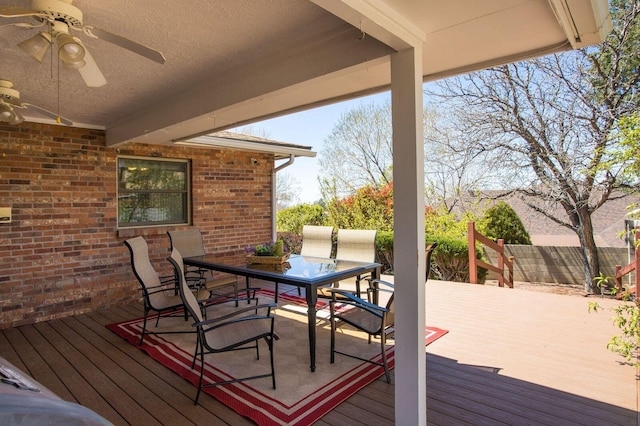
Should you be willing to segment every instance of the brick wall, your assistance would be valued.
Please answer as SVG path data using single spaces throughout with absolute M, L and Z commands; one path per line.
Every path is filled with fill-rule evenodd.
M 83 313 L 104 307 L 140 300 L 139 286 L 130 269 L 129 254 L 122 241 L 142 234 L 149 244 L 153 263 L 160 274 L 169 272 L 167 231 L 186 227 L 153 227 L 117 230 L 116 163 L 117 154 L 191 159 L 192 163 L 192 193 L 193 225 L 203 232 L 206 250 L 241 257 L 245 245 L 268 241 L 271 236 L 271 174 L 273 159 L 272 155 L 228 150 L 216 150 L 131 144 L 110 148 L 105 147 L 104 132 L 100 131 L 32 123 L 24 123 L 18 126 L 0 125 L 0 207 L 12 207 L 12 223 L 0 223 L 0 329 Z M 257 165 L 252 164 L 251 157 L 260 159 Z

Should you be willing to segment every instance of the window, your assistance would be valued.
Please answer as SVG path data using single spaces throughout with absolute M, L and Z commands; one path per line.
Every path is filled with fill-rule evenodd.
M 149 158 L 118 157 L 118 227 L 125 227 L 189 223 L 190 212 L 189 181 L 189 162 L 185 160 L 180 160 Z

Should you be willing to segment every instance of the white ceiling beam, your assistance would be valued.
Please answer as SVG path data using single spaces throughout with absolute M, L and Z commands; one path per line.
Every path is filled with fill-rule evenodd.
M 580 4 L 574 4 L 576 0 L 547 0 L 557 20 L 565 34 L 573 49 L 584 47 L 593 44 L 598 43 L 605 38 L 607 34 L 611 31 L 612 27 L 607 0 L 591 0 L 591 8 L 584 8 L 583 5 L 584 0 L 580 0 Z M 583 13 L 586 11 L 590 13 Z
M 385 2 L 380 0 L 310 0 L 314 3 L 359 29 L 367 36 L 373 37 L 398 51 L 413 47 L 421 46 L 426 40 L 426 34 L 407 18 L 396 11 Z
M 189 89 L 177 94 L 171 94 L 167 99 L 148 108 L 131 114 L 122 120 L 107 127 L 107 147 L 134 140 L 144 143 L 155 143 L 159 141 L 175 140 L 198 134 L 211 132 L 220 127 L 217 122 L 216 111 L 251 100 L 254 100 L 274 92 L 360 64 L 367 63 L 382 57 L 387 57 L 394 50 L 372 38 L 360 41 L 357 37 L 357 32 L 345 24 L 342 31 L 328 33 L 324 39 L 317 40 L 314 44 L 301 46 L 295 51 L 288 51 L 277 57 L 273 56 L 262 58 L 246 64 L 240 69 L 234 69 L 224 73 L 214 74 L 199 82 L 195 82 Z

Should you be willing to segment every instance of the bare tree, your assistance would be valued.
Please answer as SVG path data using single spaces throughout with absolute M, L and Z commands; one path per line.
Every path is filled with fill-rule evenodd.
M 378 105 L 372 103 L 362 105 L 344 114 L 324 142 L 324 146 L 319 155 L 319 162 L 322 171 L 319 177 L 324 199 L 330 199 L 336 197 L 340 198 L 353 193 L 357 189 L 368 185 L 376 187 L 389 183 L 392 179 L 392 142 L 391 111 L 390 104 Z
M 599 265 L 591 218 L 593 213 L 620 190 L 627 189 L 622 175 L 627 161 L 611 161 L 617 138 L 610 137 L 620 119 L 638 109 L 639 69 L 640 60 L 637 53 L 640 45 L 638 19 L 640 0 L 612 0 L 610 4 L 614 26 L 613 31 L 600 46 L 499 67 L 442 82 L 434 96 L 439 96 L 471 141 L 470 150 L 492 152 L 500 159 L 501 168 L 511 171 L 505 186 L 521 196 L 527 205 L 555 222 L 572 230 L 578 235 L 583 255 L 586 291 L 597 291 L 593 280 L 599 273 Z
M 447 212 L 467 210 L 468 206 L 469 194 L 477 193 L 482 189 L 489 189 L 494 185 L 499 175 L 499 168 L 494 165 L 494 158 L 485 151 L 476 149 L 469 149 L 469 146 L 475 147 L 480 145 L 471 143 L 469 136 L 448 119 L 446 115 L 432 108 L 425 108 L 424 118 L 425 140 L 425 198 L 427 205 L 444 207 Z
M 291 206 L 299 202 L 298 194 L 300 193 L 300 181 L 288 173 L 284 172 L 280 172 L 276 174 L 276 207 L 278 211 Z

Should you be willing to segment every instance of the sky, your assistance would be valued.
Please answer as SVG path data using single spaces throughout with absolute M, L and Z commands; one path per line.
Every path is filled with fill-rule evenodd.
M 318 155 L 312 158 L 306 157 L 297 157 L 293 164 L 281 170 L 277 174 L 286 173 L 296 180 L 300 190 L 298 203 L 313 203 L 321 198 L 320 190 L 317 177 L 320 169 L 318 157 L 327 138 L 338 123 L 342 115 L 362 104 L 383 104 L 390 99 L 390 91 L 378 94 L 359 98 L 289 115 L 255 123 L 249 126 L 229 130 L 241 133 L 248 133 L 273 140 L 311 147 Z

